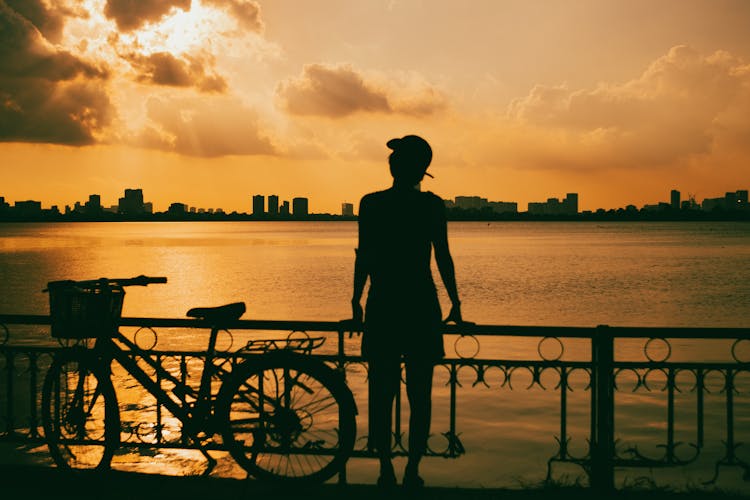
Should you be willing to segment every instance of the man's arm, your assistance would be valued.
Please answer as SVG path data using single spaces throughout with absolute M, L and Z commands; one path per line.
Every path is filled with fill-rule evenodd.
M 447 223 L 444 206 L 442 200 L 440 202 L 439 218 L 433 243 L 435 251 L 435 256 L 439 272 L 447 292 L 452 304 L 450 312 L 445 321 L 453 321 L 457 323 L 462 322 L 459 297 L 456 284 L 454 263 L 448 246 L 447 229 Z
M 358 215 L 358 248 L 355 249 L 355 258 L 353 288 L 353 293 L 351 301 L 353 316 L 354 321 L 362 322 L 363 317 L 363 311 L 360 302 L 369 273 L 367 262 L 367 255 L 369 251 L 368 236 L 369 225 L 367 223 L 367 212 L 366 205 L 363 198 L 360 204 Z

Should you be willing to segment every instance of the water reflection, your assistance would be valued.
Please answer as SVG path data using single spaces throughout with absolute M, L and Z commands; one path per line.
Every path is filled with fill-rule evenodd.
M 736 224 L 548 224 L 541 223 L 465 224 L 450 224 L 452 249 L 458 270 L 466 318 L 480 323 L 591 326 L 602 323 L 637 326 L 747 326 L 750 303 L 750 227 Z M 41 291 L 48 281 L 67 278 L 82 279 L 103 276 L 168 275 L 168 285 L 128 289 L 125 305 L 126 316 L 183 317 L 188 307 L 217 305 L 242 300 L 249 304 L 245 318 L 337 320 L 349 315 L 349 290 L 357 227 L 352 223 L 129 223 L 125 224 L 7 225 L 0 226 L 0 275 L 3 279 L 0 312 L 47 314 L 47 298 Z M 431 484 L 474 486 L 516 485 L 519 477 L 530 483 L 544 478 L 546 461 L 557 449 L 559 399 L 558 378 L 552 371 L 542 376 L 543 387 L 529 386 L 532 375 L 520 369 L 512 375 L 512 389 L 505 373 L 493 367 L 476 386 L 471 371 L 460 371 L 458 418 L 467 455 L 455 461 L 425 460 L 424 474 L 436 479 Z M 663 372 L 648 374 L 649 393 L 631 372 L 618 375 L 616 435 L 621 439 L 620 451 L 639 445 L 638 452 L 655 458 L 663 452 L 666 413 Z M 658 471 L 659 480 L 680 484 L 710 477 L 726 431 L 724 379 L 717 372 L 706 375 L 705 455 L 713 457 L 681 469 Z M 126 377 L 116 377 L 125 430 L 148 442 L 156 437 L 154 399 Z M 113 457 L 114 466 L 174 474 L 201 472 L 206 463 L 197 451 L 160 449 L 154 460 L 144 460 L 131 450 Z M 587 374 L 573 371 L 570 375 L 568 435 L 572 454 L 585 454 L 590 405 Z M 676 451 L 683 458 L 698 439 L 694 432 L 697 416 L 693 375 L 679 374 L 674 440 L 686 443 Z M 731 342 L 672 341 L 671 361 L 691 360 L 733 362 Z M 478 358 L 538 359 L 539 339 L 482 339 Z M 157 349 L 205 350 L 207 331 L 160 328 Z M 434 431 L 448 428 L 448 371 L 439 368 L 436 372 Z M 349 384 L 358 400 L 360 433 L 367 428 L 366 370 L 355 365 L 349 372 Z M 736 396 L 736 440 L 748 441 L 750 430 L 748 396 L 744 391 Z M 50 344 L 49 330 L 33 326 L 13 329 L 13 343 Z M 644 359 L 644 340 L 617 340 L 616 361 Z M 566 341 L 561 360 L 590 360 L 590 348 L 587 341 Z M 350 481 L 372 482 L 375 478 L 369 460 L 350 461 Z M 230 457 L 221 458 L 215 474 L 245 476 Z M 162 434 L 177 437 L 180 423 L 164 414 Z M 749 359 L 750 341 L 734 349 L 743 360 Z M 653 344 L 650 356 L 661 359 L 665 347 Z M 444 437 L 436 434 L 429 443 L 437 449 L 444 445 Z M 556 358 L 555 344 L 542 347 L 546 357 Z M 353 355 L 360 349 L 356 337 L 346 348 Z M 202 368 L 198 360 L 189 362 L 190 375 Z M 241 334 L 234 335 L 235 348 L 248 340 Z M 20 374 L 29 360 L 16 359 Z M 747 373 L 736 380 L 750 388 Z M 175 370 L 175 360 L 165 359 L 165 365 Z M 453 338 L 449 338 L 445 347 L 451 353 Z M 631 475 L 648 474 L 636 469 Z

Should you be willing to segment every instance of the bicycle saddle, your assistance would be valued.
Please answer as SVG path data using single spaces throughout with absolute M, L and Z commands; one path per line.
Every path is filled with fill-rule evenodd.
M 192 308 L 187 312 L 187 316 L 208 321 L 215 324 L 216 323 L 238 320 L 246 310 L 245 302 L 238 302 L 216 307 L 204 307 Z

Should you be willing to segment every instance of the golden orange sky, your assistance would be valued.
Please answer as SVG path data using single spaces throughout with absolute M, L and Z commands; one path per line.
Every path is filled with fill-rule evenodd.
M 723 0 L 513 0 L 454 2 L 435 0 L 348 1 L 150 0 L 0 0 L 0 195 L 10 202 L 33 199 L 63 207 L 100 193 L 104 205 L 115 204 L 125 188 L 140 188 L 159 212 L 173 202 L 228 211 L 250 211 L 253 193 L 309 197 L 311 211 L 339 213 L 341 202 L 356 202 L 364 193 L 389 186 L 386 140 L 413 132 L 432 143 L 435 158 L 423 186 L 445 198 L 474 194 L 496 201 L 516 201 L 523 212 L 527 203 L 579 192 L 581 209 L 612 208 L 665 201 L 673 187 L 700 200 L 750 186 L 750 2 Z

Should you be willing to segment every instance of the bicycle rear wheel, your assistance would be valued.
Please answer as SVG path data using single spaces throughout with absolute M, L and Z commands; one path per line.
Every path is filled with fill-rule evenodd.
M 299 483 L 323 482 L 341 471 L 353 448 L 356 434 L 355 405 L 351 392 L 340 375 L 320 361 L 298 355 L 285 355 L 249 360 L 235 369 L 231 377 L 221 388 L 217 404 L 218 421 L 224 422 L 223 440 L 234 459 L 253 476 L 259 479 Z
M 120 427 L 118 406 L 114 389 L 109 376 L 98 364 L 96 358 L 85 350 L 73 349 L 56 356 L 45 378 L 42 393 L 42 419 L 45 436 L 51 455 L 58 467 L 68 469 L 108 469 L 114 452 L 119 447 Z

